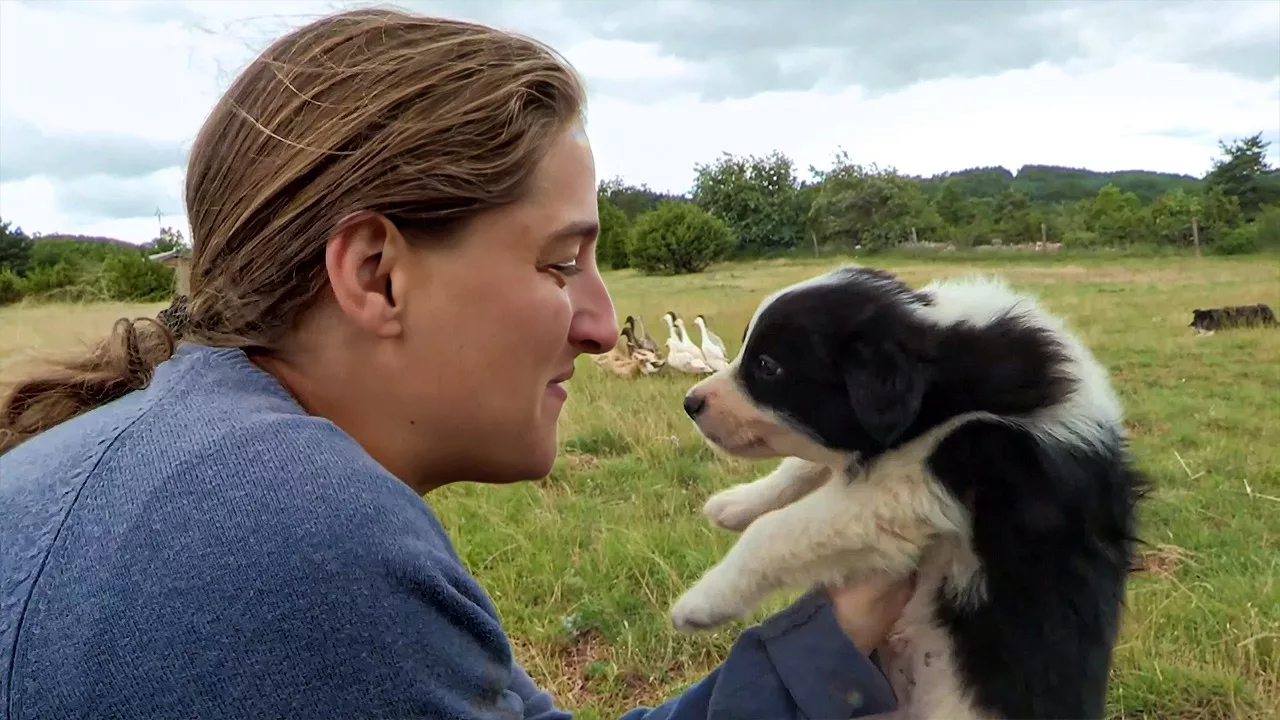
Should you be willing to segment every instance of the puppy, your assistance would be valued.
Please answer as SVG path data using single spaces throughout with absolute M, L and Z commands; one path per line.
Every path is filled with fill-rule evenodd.
M 691 387 L 683 407 L 713 448 L 744 458 L 785 458 L 771 474 L 712 496 L 704 511 L 719 526 L 744 532 L 729 553 L 674 604 L 671 619 L 682 632 L 708 628 L 749 615 L 765 597 L 777 589 L 839 583 L 872 573 L 917 574 L 917 590 L 895 630 L 886 669 L 899 695 L 901 718 L 1101 718 L 1129 569 L 1135 552 L 1135 509 L 1147 483 L 1129 458 L 1120 407 L 1103 367 L 1060 321 L 998 281 L 978 278 L 942 281 L 914 291 L 886 272 L 847 266 L 781 290 L 762 301 L 746 331 L 742 350 L 729 366 Z

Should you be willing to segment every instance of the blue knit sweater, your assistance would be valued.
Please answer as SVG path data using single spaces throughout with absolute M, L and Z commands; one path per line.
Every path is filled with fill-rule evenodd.
M 158 370 L 151 386 L 47 431 L 0 457 L 0 711 L 5 720 L 96 718 L 343 718 L 521 719 L 559 720 L 570 717 L 518 667 L 492 602 L 463 566 L 430 507 L 332 423 L 304 412 L 276 381 L 238 351 L 186 345 Z M 891 709 L 894 699 L 882 675 L 843 637 L 826 602 L 810 596 L 741 635 L 720 668 L 657 709 L 639 708 L 624 715 L 631 720 L 837 718 Z

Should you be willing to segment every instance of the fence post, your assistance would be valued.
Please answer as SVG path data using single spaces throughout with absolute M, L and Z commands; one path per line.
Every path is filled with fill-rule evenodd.
M 1199 237 L 1198 219 L 1193 216 L 1191 223 L 1195 253 L 1197 257 L 1201 257 L 1201 253 Z

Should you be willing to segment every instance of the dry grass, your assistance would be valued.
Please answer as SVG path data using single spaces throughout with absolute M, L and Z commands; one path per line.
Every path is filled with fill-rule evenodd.
M 1277 718 L 1280 705 L 1280 503 L 1266 499 L 1280 497 L 1280 330 L 1243 330 L 1196 338 L 1187 327 L 1191 308 L 1264 302 L 1280 309 L 1280 270 L 1273 258 L 1010 262 L 987 258 L 970 262 L 876 261 L 914 283 L 975 268 L 995 271 L 1039 295 L 1050 308 L 1064 315 L 1113 372 L 1141 465 L 1154 479 L 1155 491 L 1143 514 L 1147 551 L 1129 592 L 1127 620 L 1116 656 L 1110 703 L 1112 718 Z M 671 601 L 726 550 L 733 537 L 708 527 L 698 511 L 711 492 L 754 476 L 768 466 L 716 458 L 704 448 L 679 410 L 679 398 L 692 380 L 682 376 L 618 380 L 583 358 L 562 425 L 563 458 L 547 481 L 511 487 L 452 486 L 431 498 L 469 567 L 490 591 L 528 671 L 582 718 L 611 717 L 635 705 L 660 703 L 709 670 L 722 658 L 737 629 L 686 638 L 670 630 L 666 612 Z M 620 315 L 640 314 L 661 341 L 661 312 L 671 308 L 689 317 L 702 312 L 734 351 L 757 300 L 779 285 L 819 272 L 834 261 L 773 261 L 725 266 L 695 277 L 655 279 L 624 271 L 607 277 Z M 59 351 L 102 334 L 119 315 L 155 314 L 158 306 L 0 307 L 0 381 L 11 379 L 33 351 Z

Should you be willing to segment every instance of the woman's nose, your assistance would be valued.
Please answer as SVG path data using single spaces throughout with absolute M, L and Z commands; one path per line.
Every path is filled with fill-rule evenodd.
M 590 281 L 581 283 L 575 288 L 574 307 L 574 314 L 570 329 L 570 343 L 588 353 L 601 353 L 611 351 L 616 344 L 620 330 L 613 303 L 603 280 L 598 273 L 591 273 Z M 580 280 L 589 280 L 585 276 Z

